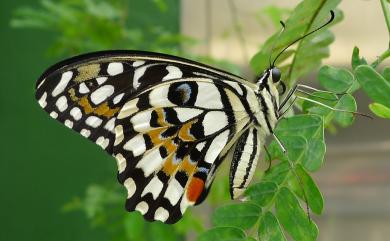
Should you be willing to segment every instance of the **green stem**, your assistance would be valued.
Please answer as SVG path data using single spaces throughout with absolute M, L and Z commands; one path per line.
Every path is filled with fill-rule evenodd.
M 387 0 L 380 0 L 382 8 L 384 15 L 388 30 L 389 34 L 389 39 L 390 37 L 390 5 Z M 389 41 L 389 49 L 390 47 L 390 39 Z
M 376 68 L 381 62 L 390 57 L 390 49 L 387 50 L 377 58 L 377 60 L 372 63 L 371 66 L 374 68 Z

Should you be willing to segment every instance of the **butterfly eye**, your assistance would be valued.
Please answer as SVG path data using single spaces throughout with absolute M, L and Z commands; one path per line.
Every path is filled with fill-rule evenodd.
M 275 67 L 272 69 L 272 79 L 274 83 L 276 83 L 280 81 L 281 77 L 281 73 L 279 69 Z

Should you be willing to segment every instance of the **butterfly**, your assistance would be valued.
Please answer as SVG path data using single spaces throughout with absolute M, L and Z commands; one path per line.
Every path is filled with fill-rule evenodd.
M 276 125 L 281 116 L 281 109 L 291 97 L 295 90 L 291 91 L 281 103 L 279 97 L 286 89 L 281 79 L 281 71 L 272 64 L 253 83 L 233 74 L 191 60 L 159 53 L 125 50 L 123 51 L 105 51 L 86 54 L 68 59 L 54 65 L 44 72 L 36 83 L 36 98 L 40 106 L 53 118 L 97 144 L 116 159 L 118 167 L 118 181 L 128 190 L 125 206 L 128 211 L 139 211 L 147 221 L 158 220 L 167 223 L 174 223 L 179 220 L 188 207 L 199 204 L 207 197 L 219 166 L 227 157 L 231 163 L 229 178 L 230 195 L 234 199 L 239 198 L 247 188 L 254 174 L 266 136 L 272 135 Z

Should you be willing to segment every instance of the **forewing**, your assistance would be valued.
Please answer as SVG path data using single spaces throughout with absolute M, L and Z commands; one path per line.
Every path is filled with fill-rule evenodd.
M 126 100 L 157 84 L 175 79 L 195 77 L 206 77 L 212 79 L 223 79 L 234 88 L 240 88 L 236 82 L 245 81 L 238 77 L 217 69 L 188 60 L 172 56 L 148 52 L 130 51 L 105 51 L 83 55 L 65 60 L 49 68 L 38 80 L 36 86 L 36 98 L 41 107 L 54 118 L 99 145 L 111 155 L 114 138 L 114 129 L 116 117 L 123 106 Z

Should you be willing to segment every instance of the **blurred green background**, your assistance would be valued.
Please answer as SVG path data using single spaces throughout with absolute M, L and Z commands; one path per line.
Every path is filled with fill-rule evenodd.
M 66 56 L 71 55 L 70 51 L 60 54 L 48 54 L 48 48 L 52 46 L 57 36 L 55 32 L 41 31 L 34 29 L 19 29 L 10 27 L 10 21 L 17 8 L 24 6 L 28 6 L 32 8 L 41 8 L 39 1 L 21 0 L 19 1 L 0 1 L 0 24 L 1 72 L 3 76 L 3 84 L 0 88 L 1 125 L 0 158 L 0 241 L 19 240 L 73 240 L 107 240 L 106 233 L 92 228 L 85 215 L 81 212 L 64 212 L 60 210 L 72 197 L 83 195 L 87 186 L 93 183 L 99 183 L 109 180 L 116 185 L 116 176 L 117 170 L 115 161 L 94 144 L 86 141 L 76 133 L 70 132 L 60 124 L 50 119 L 35 102 L 34 91 L 35 81 L 46 68 Z M 131 1 L 131 5 L 128 9 L 129 18 L 127 20 L 130 26 L 140 30 L 149 26 L 159 26 L 174 33 L 179 32 L 179 4 L 177 0 L 164 2 L 169 7 L 169 11 L 162 12 L 156 4 L 150 1 Z M 119 46 L 102 46 L 96 48 L 114 48 Z M 77 22 L 68 28 L 77 29 Z M 82 42 L 82 39 L 69 39 L 75 41 Z M 76 49 L 72 54 L 76 54 L 81 49 Z M 145 9 L 149 11 L 145 16 Z M 86 24 L 78 23 L 82 27 Z M 128 46 L 132 47 L 129 40 Z M 96 50 L 95 46 L 91 47 Z
M 235 22 L 228 0 L 183 1 L 175 0 L 103 0 L 17 1 L 6 0 L 0 2 L 0 38 L 2 85 L 0 89 L 1 127 L 0 156 L 0 241 L 49 240 L 67 241 L 90 240 L 183 240 L 186 236 L 193 240 L 193 232 L 201 232 L 209 224 L 212 210 L 223 203 L 230 203 L 227 192 L 227 169 L 221 171 L 207 203 L 187 214 L 183 220 L 176 225 L 168 227 L 158 223 L 150 225 L 136 214 L 128 214 L 123 207 L 125 191 L 116 181 L 116 162 L 97 146 L 53 120 L 37 105 L 34 95 L 35 81 L 46 68 L 60 60 L 83 52 L 107 49 L 136 49 L 163 52 L 188 57 L 218 66 L 235 73 L 251 76 L 248 66 L 249 58 L 258 51 L 260 43 L 273 34 L 279 26 L 278 20 L 286 18 L 298 1 L 279 1 L 273 8 L 274 1 L 252 1 L 236 1 L 235 12 L 240 18 L 239 23 Z M 390 152 L 388 122 L 376 119 L 371 122 L 358 118 L 353 127 L 339 130 L 338 135 L 327 135 L 327 149 L 326 166 L 314 177 L 324 194 L 326 202 L 324 215 L 316 219 L 320 227 L 320 240 L 363 240 L 384 241 L 390 234 L 387 227 L 390 223 L 390 196 L 388 172 L 390 168 L 389 158 Z M 349 66 L 353 45 L 360 46 L 362 52 L 371 61 L 388 47 L 386 28 L 376 1 L 342 2 L 340 6 L 347 18 L 334 28 L 336 39 L 330 50 L 331 56 L 327 63 L 340 67 Z M 359 110 L 369 112 L 366 106 L 370 102 L 362 93 L 357 92 Z M 304 81 L 311 81 L 317 77 L 308 75 Z M 244 42 L 239 35 L 245 35 Z

